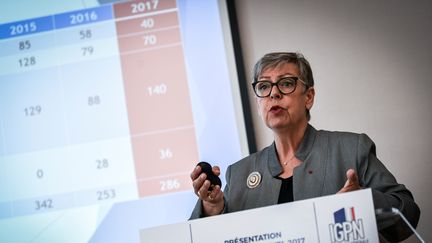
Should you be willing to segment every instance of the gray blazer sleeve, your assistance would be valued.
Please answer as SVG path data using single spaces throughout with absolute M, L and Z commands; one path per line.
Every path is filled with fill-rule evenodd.
M 189 219 L 190 220 L 206 217 L 207 216 L 203 214 L 202 209 L 202 200 L 198 199 L 196 204 L 193 210 Z M 226 207 L 227 203 L 225 197 L 224 198 L 224 204 L 225 206 L 222 212 L 220 213 L 222 214 L 226 213 Z
M 359 163 L 358 167 L 359 179 L 362 186 L 372 188 L 373 199 L 375 208 L 389 208 L 393 207 L 399 209 L 412 225 L 416 228 L 420 215 L 420 211 L 417 205 L 414 201 L 413 197 L 409 190 L 406 189 L 404 185 L 398 183 L 394 177 L 386 168 L 376 156 L 376 150 L 375 145 L 371 139 L 365 134 L 361 134 L 359 137 L 358 146 L 358 156 L 357 160 Z M 412 234 L 410 230 L 400 218 L 398 221 L 391 225 L 378 225 L 381 233 L 387 240 L 394 241 L 399 241 L 406 238 Z
M 201 218 L 203 217 L 202 212 L 202 200 L 197 199 L 199 200 L 197 201 L 193 210 L 189 219 L 190 220 Z

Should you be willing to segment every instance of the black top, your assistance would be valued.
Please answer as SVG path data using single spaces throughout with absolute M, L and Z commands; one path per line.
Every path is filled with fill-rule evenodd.
M 292 176 L 285 179 L 278 177 L 277 178 L 278 180 L 279 178 L 282 182 L 281 186 L 278 200 L 278 204 L 289 202 L 292 202 L 293 200 L 293 176 Z

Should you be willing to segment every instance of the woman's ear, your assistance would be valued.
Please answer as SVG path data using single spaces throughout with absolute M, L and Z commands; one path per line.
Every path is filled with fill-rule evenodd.
M 310 87 L 306 92 L 306 99 L 305 106 L 306 104 L 306 109 L 311 110 L 312 107 L 314 103 L 315 91 L 314 87 Z

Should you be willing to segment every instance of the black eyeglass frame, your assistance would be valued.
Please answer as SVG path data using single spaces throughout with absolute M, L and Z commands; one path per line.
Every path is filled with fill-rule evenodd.
M 269 80 L 264 80 L 256 81 L 252 83 L 253 90 L 256 96 L 260 98 L 270 97 L 268 96 L 270 96 L 273 89 L 273 86 L 276 86 L 280 93 L 287 95 L 293 93 L 296 89 L 297 85 L 297 81 L 299 81 L 307 88 L 309 88 L 305 81 L 301 80 L 299 77 L 291 76 L 289 77 L 285 77 L 281 78 L 277 81 L 274 83 Z M 281 90 L 278 85 L 282 80 L 286 80 L 284 79 L 290 79 L 294 80 L 294 89 L 291 91 L 287 93 L 282 91 Z M 271 87 L 270 86 L 270 91 L 268 95 L 264 96 L 262 96 L 258 95 L 256 90 L 255 87 L 258 84 L 263 82 L 268 83 L 269 83 Z

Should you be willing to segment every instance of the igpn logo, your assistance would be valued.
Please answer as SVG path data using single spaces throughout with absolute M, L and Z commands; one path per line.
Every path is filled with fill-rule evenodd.
M 349 208 L 342 208 L 338 210 L 333 213 L 334 219 L 334 223 L 329 225 L 330 235 L 332 243 L 341 242 L 369 242 L 365 238 L 364 229 L 362 219 L 356 217 L 354 206 Z

